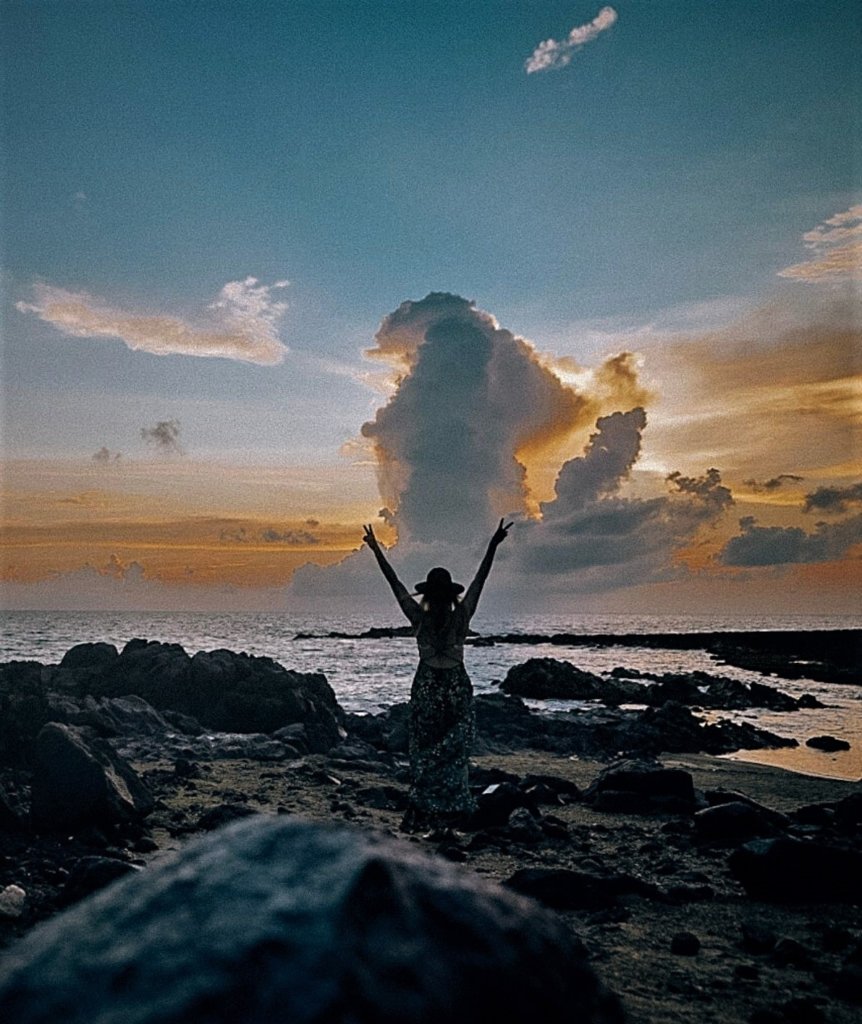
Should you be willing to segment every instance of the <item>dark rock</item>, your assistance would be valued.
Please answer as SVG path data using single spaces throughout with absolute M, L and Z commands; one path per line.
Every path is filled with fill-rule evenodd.
M 102 740 L 87 737 L 75 727 L 49 722 L 37 736 L 32 785 L 32 821 L 37 828 L 52 831 L 75 829 L 88 825 L 102 826 L 141 819 L 153 809 L 153 799 L 147 787 L 131 767 Z
M 469 782 L 471 789 L 477 792 L 481 792 L 491 785 L 506 782 L 516 785 L 522 785 L 521 777 L 516 774 L 494 767 L 487 767 L 471 765 L 469 771 Z
M 667 891 L 667 896 L 671 901 L 680 903 L 699 902 L 707 901 L 714 898 L 715 892 L 712 886 L 707 884 L 695 885 L 678 884 L 669 887 Z
M 82 643 L 74 646 L 66 651 L 60 663 L 61 668 L 71 669 L 92 668 L 100 669 L 113 665 L 119 656 L 117 648 L 112 644 L 104 642 Z
M 45 670 L 38 662 L 10 662 L 0 666 L 0 763 L 25 768 L 30 768 L 36 735 L 54 716 L 47 694 L 43 677 Z
M 862 793 L 854 793 L 845 797 L 833 805 L 835 813 L 835 820 L 840 827 L 850 829 L 862 825 Z
M 782 902 L 862 902 L 862 852 L 811 841 L 803 841 L 787 837 L 755 840 L 732 852 L 728 862 L 732 874 L 753 898 Z
M 831 752 L 842 751 L 851 749 L 851 744 L 845 740 L 839 739 L 830 735 L 821 735 L 810 738 L 806 740 L 806 746 L 826 752 Z
M 500 686 L 504 693 L 530 699 L 597 699 L 603 683 L 601 677 L 580 670 L 570 663 L 552 658 L 531 658 L 525 663 L 511 667 Z
M 476 799 L 476 809 L 462 827 L 469 831 L 504 826 L 508 821 L 511 813 L 517 808 L 530 806 L 529 798 L 515 785 L 509 782 L 490 784 Z
M 27 831 L 29 823 L 27 810 L 20 801 L 17 793 L 8 791 L 4 785 L 0 784 L 0 830 L 9 833 L 14 833 Z
M 772 959 L 780 966 L 791 966 L 804 969 L 812 964 L 812 952 L 795 939 L 788 937 L 781 937 L 776 943 L 771 952 Z
M 533 814 L 524 807 L 516 808 L 511 814 L 506 825 L 506 837 L 516 842 L 532 845 L 542 842 L 545 838 L 546 834 L 541 824 Z
M 862 966 L 845 964 L 831 975 L 828 980 L 829 986 L 832 992 L 841 999 L 857 1005 L 862 1005 Z
M 192 762 L 185 758 L 180 758 L 175 761 L 173 768 L 174 774 L 177 778 L 184 779 L 192 779 L 199 778 L 201 774 L 200 768 L 196 763 Z
M 767 808 L 754 805 L 753 802 L 731 801 L 706 808 L 695 813 L 694 818 L 695 832 L 699 839 L 732 842 L 759 837 L 774 836 L 780 831 L 782 819 L 789 824 L 788 819 Z
M 559 803 L 563 804 L 575 802 L 581 799 L 581 792 L 578 786 L 569 780 L 556 776 L 544 774 L 528 774 L 520 783 L 520 787 L 530 798 L 535 804 L 552 803 Z
M 701 945 L 699 938 L 691 932 L 686 931 L 682 931 L 674 934 L 671 940 L 670 949 L 671 953 L 678 955 L 693 956 L 699 952 Z
M 68 906 L 84 898 L 132 872 L 139 871 L 139 867 L 122 860 L 100 856 L 87 856 L 76 861 L 69 873 L 68 879 L 60 895 L 60 906 Z
M 796 809 L 793 813 L 793 818 L 801 824 L 819 827 L 826 827 L 835 821 L 835 814 L 834 805 L 828 804 L 814 804 L 810 805 L 805 805 Z
M 391 785 L 381 785 L 362 788 L 356 791 L 353 795 L 356 802 L 362 806 L 394 811 L 404 811 L 408 804 L 408 798 L 405 791 Z
M 352 830 L 313 825 L 289 818 L 254 818 L 189 845 L 177 855 L 115 885 L 29 933 L 5 958 L 0 976 L 0 1019 L 26 1024 L 118 1024 L 134 1020 L 138 1024 L 263 1024 L 286 1019 L 296 1024 L 401 1021 L 491 1024 L 504 1020 L 537 1020 L 545 1023 L 622 1024 L 619 1003 L 607 994 L 565 928 L 553 917 L 529 902 L 439 858 L 431 859 L 410 844 Z
M 780 1006 L 780 1011 L 784 1020 L 790 1024 L 824 1024 L 826 1018 L 823 1011 L 818 1004 L 809 998 L 797 998 L 789 1000 Z
M 211 808 L 202 814 L 195 824 L 195 829 L 205 831 L 215 830 L 240 819 L 253 816 L 256 812 L 244 804 L 230 804 L 224 803 Z
M 519 869 L 503 883 L 508 888 L 537 900 L 547 906 L 557 910 L 595 910 L 617 906 L 619 896 L 626 893 L 654 895 L 654 888 L 632 876 L 621 874 L 605 876 L 590 872 L 559 868 L 534 867 Z
M 774 948 L 777 942 L 777 936 L 768 929 L 753 923 L 743 923 L 741 927 L 742 937 L 741 947 L 747 952 L 757 955 L 764 955 L 770 953 Z
M 656 762 L 627 760 L 614 763 L 604 770 L 584 793 L 584 799 L 598 809 L 636 813 L 691 813 L 697 804 L 691 775 L 680 768 L 667 768 Z
M 734 969 L 734 978 L 745 981 L 755 981 L 759 979 L 760 973 L 757 967 L 751 964 L 737 964 Z

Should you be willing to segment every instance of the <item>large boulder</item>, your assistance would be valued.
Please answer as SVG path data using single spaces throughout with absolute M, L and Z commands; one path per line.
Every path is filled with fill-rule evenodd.
M 732 874 L 753 898 L 778 902 L 839 902 L 862 903 L 862 851 L 787 837 L 755 840 L 742 846 L 731 854 L 728 864 Z
M 709 841 L 733 843 L 758 837 L 774 836 L 790 823 L 787 817 L 748 800 L 728 800 L 698 811 L 694 817 L 695 833 L 699 838 Z
M 596 779 L 584 792 L 584 799 L 598 809 L 603 810 L 636 813 L 692 813 L 698 805 L 691 774 L 679 768 L 668 768 L 654 761 L 634 760 L 625 760 L 614 763 L 602 771 Z
M 95 642 L 78 644 L 67 650 L 60 662 L 60 669 L 99 669 L 113 664 L 118 659 L 118 650 L 114 645 L 106 642 Z
M 355 1024 L 385 1021 L 497 1024 L 502 1020 L 610 1024 L 623 1021 L 618 1002 L 607 994 L 562 925 L 542 908 L 442 859 L 432 859 L 409 844 L 370 833 L 258 815 L 188 845 L 175 856 L 117 883 L 28 934 L 5 958 L 0 979 L 0 1018 L 22 1024 L 213 1024 Z
M 528 659 L 525 663 L 511 667 L 499 687 L 506 693 L 529 699 L 577 699 L 586 700 L 598 698 L 603 684 L 601 677 L 581 670 L 571 663 L 548 657 Z
M 37 736 L 33 768 L 31 817 L 37 829 L 56 831 L 79 828 L 90 825 L 103 826 L 123 823 L 140 819 L 153 809 L 153 799 L 147 787 L 127 762 L 114 752 L 107 743 L 73 726 L 57 723 L 48 723 Z

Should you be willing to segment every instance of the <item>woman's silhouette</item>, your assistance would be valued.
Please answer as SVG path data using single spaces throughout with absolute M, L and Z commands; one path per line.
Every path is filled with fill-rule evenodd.
M 384 555 L 370 525 L 365 527 L 364 541 L 370 547 L 402 610 L 415 629 L 419 652 L 419 664 L 412 684 L 409 717 L 409 747 L 412 775 L 409 806 L 402 827 L 406 829 L 452 823 L 473 811 L 474 805 L 468 786 L 468 759 L 474 736 L 474 718 L 471 683 L 463 664 L 463 645 L 498 546 L 505 539 L 512 524 L 505 525 L 501 519 L 473 580 L 462 599 L 463 586 L 453 582 L 449 571 L 440 567 L 431 569 L 425 581 L 415 586 L 422 599 L 421 604 L 411 596 Z

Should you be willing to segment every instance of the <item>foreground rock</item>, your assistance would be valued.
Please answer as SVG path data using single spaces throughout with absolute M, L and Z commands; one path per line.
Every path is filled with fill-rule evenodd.
M 369 834 L 300 822 L 257 817 L 190 845 L 172 860 L 120 882 L 31 933 L 10 954 L 0 981 L 0 1019 L 26 1024 L 92 1024 L 148 1024 L 220 1022 L 224 1024 L 268 1024 L 275 1020 L 337 1024 L 364 1021 L 468 1021 L 617 1022 L 623 1020 L 616 1000 L 607 994 L 557 921 L 537 906 L 438 859 L 432 860 L 408 845 Z
M 152 810 L 153 799 L 147 787 L 131 767 L 104 742 L 95 737 L 87 737 L 82 730 L 63 724 L 49 723 L 40 732 L 36 741 L 32 787 L 31 817 L 35 828 L 55 831 L 74 830 L 88 825 L 106 826 L 139 820 Z

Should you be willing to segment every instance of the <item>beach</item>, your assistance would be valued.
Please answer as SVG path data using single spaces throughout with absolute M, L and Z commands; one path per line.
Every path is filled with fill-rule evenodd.
M 862 780 L 848 781 L 748 763 L 698 749 L 699 743 L 717 750 L 743 738 L 769 752 L 769 734 L 752 726 L 714 726 L 709 738 L 689 708 L 675 701 L 636 710 L 619 705 L 542 715 L 513 694 L 498 692 L 477 696 L 478 738 L 471 764 L 471 785 L 480 805 L 476 818 L 462 827 L 412 834 L 399 831 L 409 784 L 403 704 L 369 715 L 341 710 L 322 677 L 291 674 L 268 660 L 222 652 L 190 658 L 179 647 L 138 641 L 119 653 L 107 645 L 81 645 L 53 668 L 4 665 L 2 696 L 5 702 L 0 843 L 0 895 L 17 887 L 25 894 L 19 912 L 0 917 L 0 969 L 26 933 L 120 876 L 156 869 L 199 837 L 251 815 L 293 818 L 384 834 L 540 902 L 563 922 L 632 1024 L 655 1024 L 667 1020 L 765 1023 L 786 1021 L 843 1023 L 858 1020 L 862 971 L 859 883 L 836 878 L 830 856 L 862 857 Z M 147 789 L 138 812 L 52 828 L 41 766 L 28 755 L 27 743 L 45 744 L 45 730 L 63 730 L 120 759 Z M 769 891 L 744 862 L 758 843 L 811 857 L 803 874 L 784 879 L 779 864 Z M 277 708 L 262 709 L 268 674 L 306 696 L 305 711 L 285 725 Z M 214 693 L 253 692 L 253 703 L 193 704 L 183 672 L 196 674 L 198 688 L 213 680 Z M 215 715 L 206 728 L 195 722 L 190 710 Z M 715 691 L 725 702 L 739 698 L 725 687 Z M 769 689 L 782 691 L 782 680 L 772 677 Z M 32 824 L 37 800 L 43 817 Z

